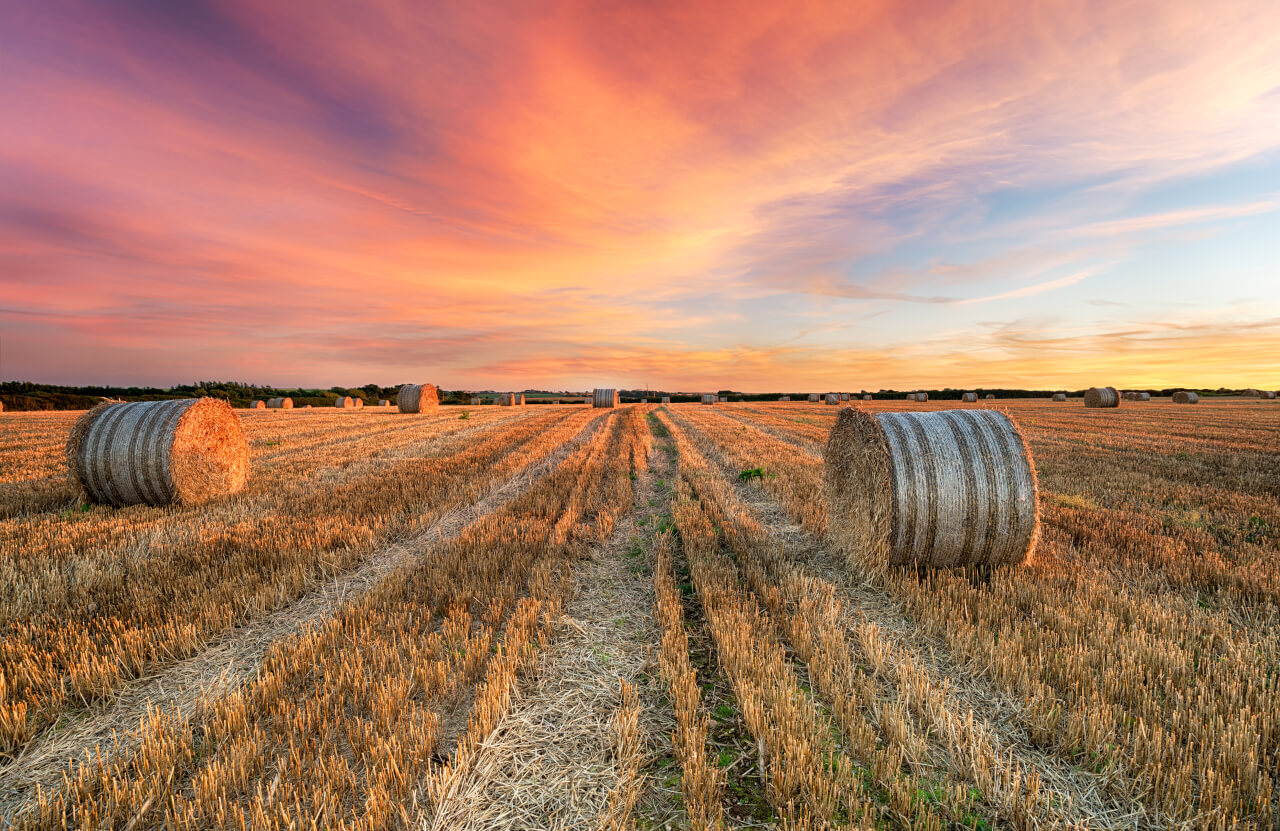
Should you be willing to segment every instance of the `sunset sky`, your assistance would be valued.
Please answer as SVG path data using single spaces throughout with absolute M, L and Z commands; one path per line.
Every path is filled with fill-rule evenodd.
M 1002 386 L 1280 386 L 1280 4 L 1275 1 L 1057 2 L 610 3 L 230 2 L 0 0 L 0 380 L 166 385 L 206 378 L 310 386 L 431 381 L 449 389 L 630 387 L 771 390 Z

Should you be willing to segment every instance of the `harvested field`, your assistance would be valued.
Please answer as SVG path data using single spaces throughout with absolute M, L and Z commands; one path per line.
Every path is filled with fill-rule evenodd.
M 80 413 L 5 413 L 0 444 L 0 823 L 20 828 L 763 828 L 1272 828 L 1280 819 L 1280 629 L 1280 407 L 1207 397 L 1191 408 L 1163 399 L 1117 410 L 1059 406 L 1046 397 L 965 405 L 965 419 L 1016 422 L 1038 474 L 1039 536 L 1026 565 L 955 569 L 851 566 L 849 539 L 831 540 L 822 456 L 841 407 L 810 401 L 601 407 L 428 407 L 421 413 L 239 411 L 252 466 L 245 489 L 198 505 L 111 507 L 83 502 L 67 473 L 63 447 Z M 870 414 L 956 410 L 957 401 L 857 401 Z

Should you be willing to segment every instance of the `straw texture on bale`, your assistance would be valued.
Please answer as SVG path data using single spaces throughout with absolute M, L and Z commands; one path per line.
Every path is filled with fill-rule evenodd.
M 973 392 L 969 392 L 962 395 L 962 401 L 966 403 L 975 403 L 978 399 L 977 394 Z
M 1086 391 L 1084 398 L 1084 406 L 1090 408 L 1112 408 L 1119 407 L 1121 399 L 1115 387 L 1107 387 L 1101 388 L 1093 387 Z
M 439 395 L 437 387 L 431 384 L 404 384 L 397 393 L 397 405 L 401 413 L 419 413 L 437 407 L 439 403 Z
M 1052 395 L 1052 400 L 1056 402 L 1064 402 L 1068 400 L 1066 393 L 1059 392 Z
M 593 408 L 614 408 L 619 406 L 619 396 L 617 390 L 613 388 L 595 388 L 593 392 L 593 397 L 592 404 Z
M 851 400 L 849 393 L 840 393 L 840 399 L 842 402 Z
M 72 429 L 65 451 L 71 474 L 91 501 L 119 506 L 132 505 L 198 504 L 243 489 L 249 472 L 249 446 L 239 419 L 227 402 L 210 398 L 146 402 L 105 402 L 83 414 Z
M 865 394 L 861 397 L 863 401 L 871 401 L 873 398 L 871 394 Z
M 924 392 L 917 392 L 915 395 L 915 400 L 922 403 L 929 401 L 928 393 Z
M 838 405 L 840 401 L 838 394 L 831 393 L 833 394 L 828 394 L 825 398 L 825 403 L 828 405 Z
M 1261 396 L 1265 399 L 1270 400 L 1274 400 L 1276 397 L 1276 393 L 1273 391 L 1263 391 Z
M 1016 424 L 1005 414 L 990 410 L 959 410 L 918 413 L 898 412 L 875 415 L 856 407 L 840 410 L 824 454 L 825 482 L 833 539 L 858 563 L 871 567 L 916 564 L 928 567 L 987 566 L 1025 563 L 1038 535 L 1037 479 L 1028 447 Z
M 525 402 L 523 393 L 501 393 L 498 402 L 500 406 L 523 406 Z
M 294 408 L 294 404 L 292 398 L 288 397 L 276 397 L 268 399 L 267 404 L 267 408 L 280 409 L 290 409 Z
M 391 407 L 391 402 L 387 399 L 379 399 L 377 406 L 382 407 Z
M 346 396 L 342 396 L 335 399 L 335 408 L 341 408 L 346 409 L 355 407 L 352 397 Z
M 1199 396 L 1196 392 L 1182 391 L 1173 393 L 1172 402 L 1178 404 L 1195 404 L 1199 402 Z
M 0 401 L 0 412 L 3 412 L 4 408 L 4 406 L 3 401 Z
M 264 401 L 260 400 L 254 400 L 249 406 L 250 409 L 265 409 L 267 405 Z
M 821 397 L 818 393 L 813 393 L 808 395 L 808 401 L 815 403 L 821 401 Z
M 1137 392 L 1134 396 L 1134 401 L 1147 402 L 1151 401 L 1151 396 L 1149 392 Z
M 364 408 L 364 400 L 361 398 L 353 397 L 354 408 Z
M 1242 393 L 1243 397 L 1256 398 L 1262 397 L 1261 391 L 1254 389 L 1247 389 Z
M 703 394 L 701 397 L 701 403 L 705 405 L 712 405 L 717 403 L 717 396 L 708 394 Z

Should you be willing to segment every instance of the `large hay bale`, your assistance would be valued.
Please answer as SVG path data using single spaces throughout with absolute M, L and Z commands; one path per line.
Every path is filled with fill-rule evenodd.
M 842 392 L 844 393 L 840 393 L 840 401 L 845 402 L 850 401 L 850 394 L 846 392 Z
M 821 396 L 817 393 L 808 394 L 808 401 L 812 403 L 816 403 L 821 400 Z
M 1256 389 L 1247 389 L 1242 393 L 1243 397 L 1252 398 L 1262 398 L 1262 392 Z
M 391 404 L 390 400 L 386 399 L 379 399 L 377 403 L 377 407 L 390 408 Z
M 873 396 L 872 395 L 868 393 L 863 395 L 862 398 L 863 401 L 869 401 L 873 400 Z
M 266 409 L 266 403 L 261 400 L 255 400 L 249 404 L 249 409 Z
M 1275 400 L 1277 394 L 1273 391 L 1262 391 L 1262 397 L 1267 400 Z
M 857 407 L 840 410 L 825 450 L 825 485 L 832 537 L 854 560 L 874 566 L 918 564 L 926 567 L 986 566 L 1024 563 L 1035 544 L 1038 526 L 1037 480 L 1029 449 L 1015 423 L 1002 412 L 980 409 L 914 413 L 896 412 L 874 415 Z
M 294 404 L 292 398 L 288 397 L 277 397 L 268 399 L 267 404 L 267 408 L 280 409 L 294 409 Z
M 524 395 L 521 393 L 503 393 L 499 395 L 499 406 L 522 406 L 525 404 Z
M 1195 404 L 1199 402 L 1199 396 L 1196 392 L 1182 391 L 1173 393 L 1172 402 L 1179 404 Z
M 618 391 L 613 388 L 594 388 L 592 403 L 593 408 L 613 408 L 618 407 L 620 403 Z
M 825 398 L 825 403 L 828 405 L 838 405 L 840 401 L 839 395 L 834 393 L 828 393 Z
M 717 396 L 709 394 L 703 394 L 701 397 L 701 403 L 705 405 L 714 405 L 717 401 Z
M 1056 402 L 1065 402 L 1068 400 L 1067 396 L 1065 392 L 1054 393 L 1051 399 Z
M 83 414 L 72 429 L 65 449 L 70 472 L 89 500 L 118 506 L 135 505 L 197 504 L 243 489 L 249 470 L 249 448 L 241 423 L 228 403 L 208 398 L 148 402 L 105 402 Z
M 354 408 L 363 408 L 365 405 L 364 399 L 357 397 L 353 397 Z
M 661 396 L 661 404 L 670 404 L 671 400 L 670 396 Z
M 1135 400 L 1142 402 L 1149 402 L 1151 399 L 1151 394 L 1148 392 L 1139 392 L 1135 394 Z
M 976 392 L 967 392 L 962 395 L 962 401 L 965 403 L 976 403 L 978 399 Z
M 431 384 L 404 384 L 397 393 L 397 405 L 400 413 L 419 413 L 439 406 L 439 395 L 437 387 Z
M 1115 387 L 1107 387 L 1101 388 L 1093 387 L 1086 391 L 1084 398 L 1084 406 L 1088 408 L 1115 408 L 1120 406 L 1120 397 Z
M 349 396 L 341 396 L 335 399 L 335 408 L 347 409 L 351 409 L 355 407 L 353 398 Z
M 915 400 L 920 403 L 927 402 L 929 399 L 928 393 L 920 391 L 915 394 L 916 396 Z

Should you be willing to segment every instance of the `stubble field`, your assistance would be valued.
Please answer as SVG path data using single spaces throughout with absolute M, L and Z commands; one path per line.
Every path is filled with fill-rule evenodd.
M 998 401 L 976 404 L 871 402 L 869 410 L 998 406 L 1023 428 L 1039 472 L 1042 531 L 1029 565 L 980 574 L 961 571 L 855 573 L 827 538 L 821 452 L 837 408 L 803 403 L 637 406 L 445 407 L 431 413 L 288 411 L 243 412 L 254 468 L 246 491 L 201 507 L 85 507 L 65 478 L 62 446 L 78 413 L 0 414 L 0 824 L 24 828 L 747 828 L 764 827 L 985 828 L 1271 828 L 1280 820 L 1280 405 L 1263 401 L 1125 403 L 1119 410 L 1085 410 L 1077 402 Z

